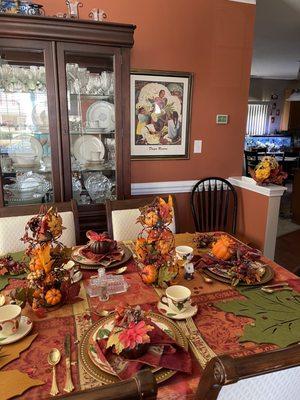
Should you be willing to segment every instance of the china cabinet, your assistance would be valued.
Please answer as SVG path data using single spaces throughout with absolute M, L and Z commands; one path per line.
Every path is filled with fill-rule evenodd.
M 130 50 L 133 44 L 134 25 L 32 16 L 0 15 L 0 186 L 0 207 L 18 207 L 27 204 L 68 201 L 72 198 L 76 199 L 79 207 L 79 217 L 82 234 L 88 229 L 102 230 L 106 228 L 105 199 L 124 198 L 130 194 L 129 125 L 129 84 Z

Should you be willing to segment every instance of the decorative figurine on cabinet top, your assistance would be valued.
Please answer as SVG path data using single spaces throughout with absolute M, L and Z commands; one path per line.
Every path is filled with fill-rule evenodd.
M 102 10 L 97 8 L 93 8 L 90 12 L 89 14 L 89 18 L 95 21 L 102 21 L 107 18 L 107 14 Z
M 79 17 L 79 8 L 83 6 L 83 3 L 77 0 L 66 0 L 66 4 L 68 7 L 68 17 L 71 18 L 78 19 Z

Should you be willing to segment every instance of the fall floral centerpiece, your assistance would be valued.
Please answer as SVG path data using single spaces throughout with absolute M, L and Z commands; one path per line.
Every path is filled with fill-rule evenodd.
M 257 183 L 261 185 L 265 185 L 272 184 L 281 185 L 287 177 L 287 173 L 282 171 L 282 166 L 279 165 L 275 157 L 265 156 L 262 161 L 258 163 L 255 169 L 249 169 L 251 176 Z
M 167 202 L 163 199 L 158 197 L 150 204 L 140 208 L 141 215 L 139 216 L 137 221 L 142 224 L 143 228 L 136 241 L 135 247 L 135 251 L 141 270 L 142 281 L 148 284 L 157 284 L 162 287 L 166 287 L 170 281 L 174 279 L 178 273 L 178 269 L 174 261 L 175 251 L 175 241 L 174 236 L 169 227 L 173 218 L 173 209 L 172 198 L 170 195 Z
M 27 300 L 35 311 L 48 307 L 68 302 L 72 298 L 78 296 L 80 285 L 72 283 L 69 272 L 64 267 L 65 263 L 69 260 L 69 253 L 67 248 L 61 243 L 58 240 L 63 231 L 62 220 L 56 209 L 42 207 L 38 215 L 31 218 L 25 226 L 25 232 L 22 241 L 28 244 L 26 253 L 29 258 L 29 271 L 27 277 L 27 287 L 20 289 L 16 292 L 12 293 L 12 297 L 16 299 Z

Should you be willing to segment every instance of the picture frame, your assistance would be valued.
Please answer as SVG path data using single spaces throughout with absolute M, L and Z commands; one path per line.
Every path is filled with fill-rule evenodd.
M 131 158 L 137 160 L 189 159 L 189 153 L 192 91 L 193 74 L 189 72 L 156 71 L 142 70 L 132 70 L 130 80 L 130 96 L 131 130 L 130 134 L 131 152 Z

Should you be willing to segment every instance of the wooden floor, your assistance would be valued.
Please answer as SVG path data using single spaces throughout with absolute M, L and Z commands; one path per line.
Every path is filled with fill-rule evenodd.
M 275 261 L 279 264 L 291 271 L 300 275 L 300 230 L 292 232 L 277 238 L 275 256 Z

